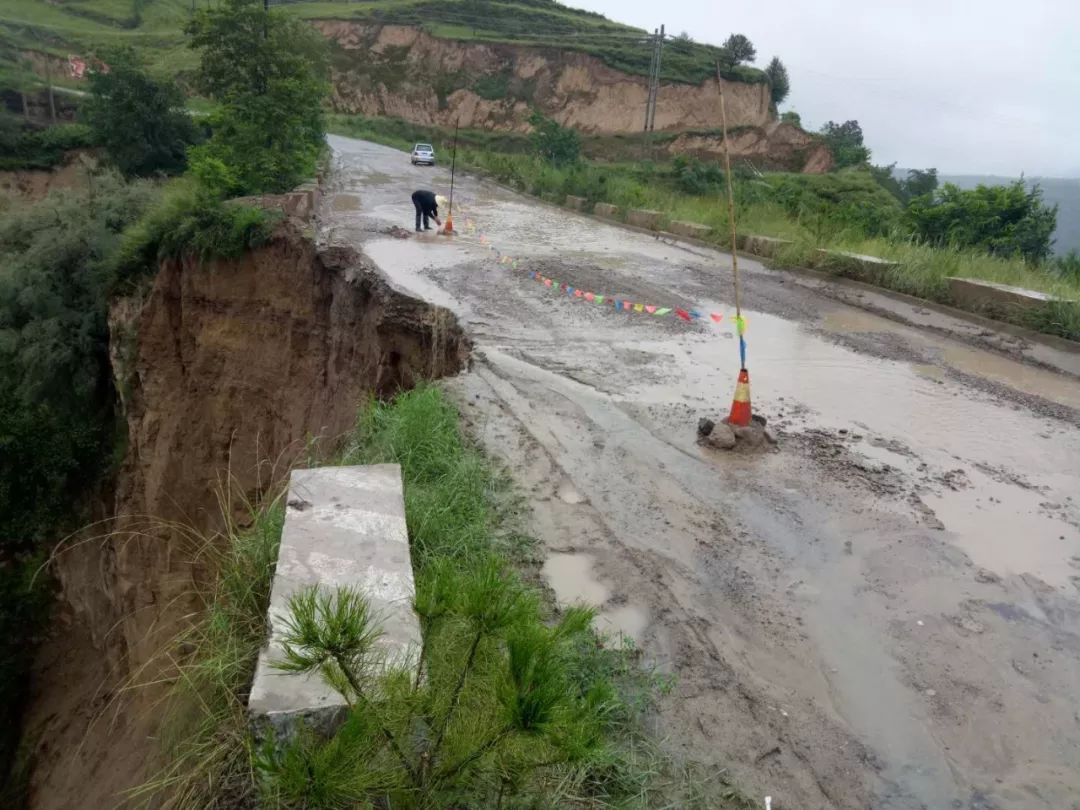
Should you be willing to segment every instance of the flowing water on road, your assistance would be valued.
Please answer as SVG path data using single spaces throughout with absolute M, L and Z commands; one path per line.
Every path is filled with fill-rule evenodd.
M 446 170 L 416 169 L 394 150 L 335 137 L 335 192 L 323 207 L 323 239 L 356 244 L 398 287 L 455 311 L 477 343 L 474 369 L 454 384 L 472 427 L 489 452 L 505 460 L 531 497 L 537 531 L 551 552 L 543 570 L 559 601 L 597 604 L 600 625 L 633 638 L 678 684 L 660 712 L 674 751 L 730 767 L 745 786 L 777 796 L 778 807 L 970 808 L 1067 807 L 1080 793 L 1080 718 L 1074 702 L 1080 674 L 1080 381 L 941 334 L 936 327 L 969 330 L 971 325 L 918 310 L 916 329 L 821 295 L 822 286 L 742 260 L 754 406 L 780 434 L 780 449 L 757 454 L 712 452 L 695 444 L 697 418 L 725 415 L 738 363 L 733 329 L 729 256 L 680 246 L 519 197 L 496 186 L 460 175 L 455 190 L 456 237 L 387 235 L 391 226 L 411 226 L 410 192 L 418 187 L 446 189 Z M 530 269 L 588 291 L 652 304 L 723 313 L 719 325 L 623 313 L 554 292 L 526 276 Z M 481 235 L 520 262 L 517 270 L 496 263 Z M 860 292 L 862 305 L 893 312 L 896 302 Z

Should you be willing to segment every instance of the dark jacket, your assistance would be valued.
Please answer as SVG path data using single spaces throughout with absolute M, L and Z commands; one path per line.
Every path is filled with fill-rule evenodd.
M 435 193 L 427 190 L 417 190 L 412 195 L 412 199 L 415 205 L 419 207 L 424 214 L 434 217 L 438 217 L 438 209 Z

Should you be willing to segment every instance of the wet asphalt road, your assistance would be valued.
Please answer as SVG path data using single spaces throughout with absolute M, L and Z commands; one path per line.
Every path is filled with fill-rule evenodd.
M 412 229 L 411 191 L 422 186 L 446 193 L 447 170 L 411 167 L 403 152 L 335 136 L 334 168 L 320 214 L 322 240 L 356 245 L 399 289 L 453 309 L 476 343 L 474 368 L 451 384 L 485 449 L 508 464 L 532 501 L 535 529 L 550 552 L 544 570 L 559 600 L 596 603 L 603 626 L 631 637 L 678 685 L 662 705 L 658 726 L 673 752 L 728 767 L 748 792 L 774 795 L 777 808 L 1069 808 L 1080 793 L 1080 381 L 1008 355 L 1075 362 L 1068 352 L 1056 351 L 880 296 L 833 287 L 741 260 L 754 405 L 781 434 L 778 450 L 724 454 L 695 444 L 697 418 L 726 414 L 738 369 L 729 257 L 699 247 L 675 245 L 521 197 L 489 183 L 459 175 L 455 191 L 456 237 L 389 235 L 390 226 Z M 527 277 L 531 270 L 588 292 L 659 306 L 722 313 L 720 324 L 620 312 L 554 291 Z M 866 309 L 902 314 L 920 325 L 904 325 Z M 518 262 L 500 265 L 487 241 Z M 1000 353 L 971 345 L 972 338 L 1001 347 Z

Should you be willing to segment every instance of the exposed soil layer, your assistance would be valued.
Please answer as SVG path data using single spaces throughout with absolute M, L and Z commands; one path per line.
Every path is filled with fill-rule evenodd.
M 369 395 L 388 396 L 421 380 L 458 372 L 468 362 L 469 344 L 452 313 L 390 288 L 357 251 L 346 246 L 319 250 L 303 230 L 311 226 L 287 220 L 266 245 L 235 260 L 200 263 L 195 260 L 166 261 L 143 295 L 115 303 L 110 318 L 112 356 L 129 439 L 116 484 L 115 529 L 129 529 L 144 515 L 208 530 L 220 526 L 219 493 L 227 486 L 226 503 L 252 502 L 310 453 L 325 452 L 354 422 L 358 404 Z M 60 555 L 57 570 L 63 589 L 64 630 L 46 645 L 40 661 L 27 735 L 37 743 L 32 802 L 34 808 L 112 807 L 119 792 L 140 782 L 151 759 L 161 718 L 160 689 L 146 689 L 124 696 L 117 689 L 127 679 L 152 680 L 158 665 L 149 663 L 191 610 L 192 550 L 181 534 L 161 528 L 142 536 L 124 535 L 74 546 Z

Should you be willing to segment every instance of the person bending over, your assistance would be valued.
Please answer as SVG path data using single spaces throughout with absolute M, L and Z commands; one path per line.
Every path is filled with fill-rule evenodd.
M 427 190 L 417 190 L 412 195 L 416 216 L 415 225 L 416 231 L 431 230 L 429 219 L 434 220 L 436 224 L 441 226 L 441 222 L 438 216 L 438 202 L 435 194 Z M 423 221 L 423 228 L 420 226 Z

